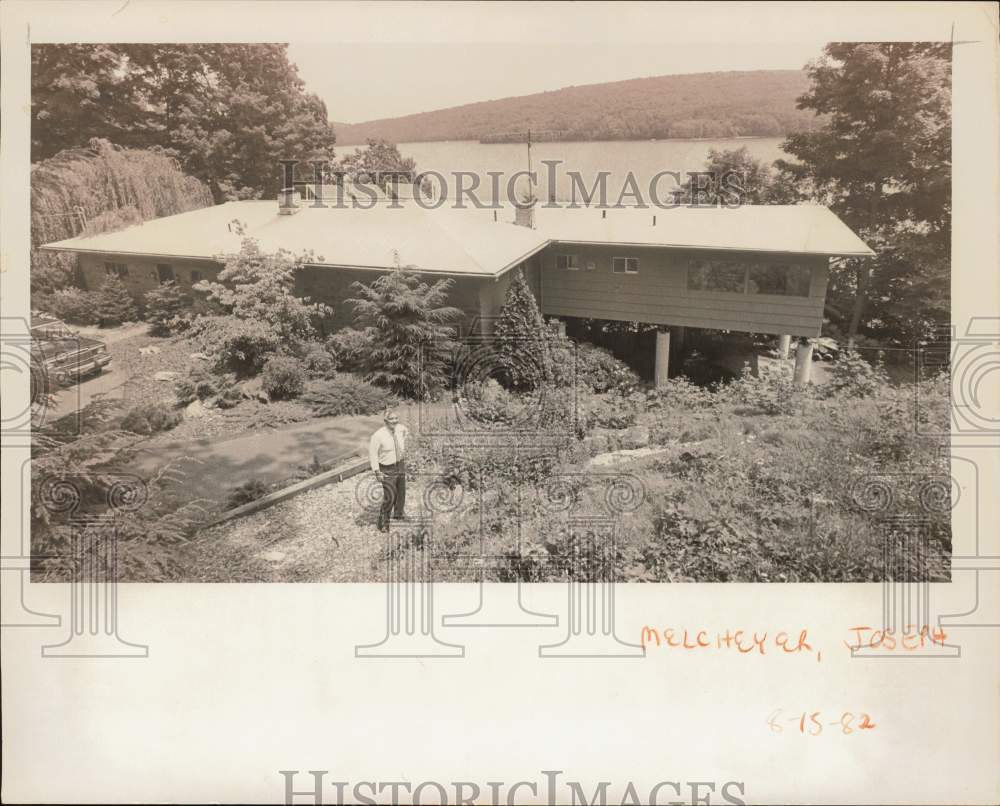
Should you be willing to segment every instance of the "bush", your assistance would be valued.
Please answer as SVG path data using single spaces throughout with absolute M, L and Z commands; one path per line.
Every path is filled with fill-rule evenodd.
M 48 310 L 60 319 L 68 323 L 82 325 L 92 325 L 97 323 L 99 319 L 97 294 L 74 287 L 68 287 L 54 292 L 45 302 L 44 308 Z
M 199 339 L 203 351 L 215 357 L 215 367 L 219 373 L 233 372 L 239 377 L 248 377 L 258 374 L 262 369 L 268 357 L 279 350 L 283 343 L 273 328 L 261 321 L 246 320 L 227 316 L 205 316 L 196 320 L 194 335 Z
M 102 327 L 119 325 L 125 322 L 134 321 L 139 318 L 134 299 L 120 279 L 116 275 L 107 278 L 97 293 L 96 299 L 97 307 L 97 315 Z
M 336 374 L 337 366 L 336 356 L 322 344 L 316 343 L 310 343 L 305 347 L 301 361 L 301 365 L 310 378 L 330 378 Z
M 615 392 L 624 396 L 632 394 L 639 388 L 641 381 L 637 373 L 606 350 L 584 342 L 576 345 L 576 382 L 585 386 L 595 393 Z
M 226 504 L 226 509 L 233 509 L 249 503 L 265 496 L 270 492 L 270 486 L 258 479 L 253 479 L 233 489 L 228 496 Z
M 587 430 L 597 427 L 613 429 L 624 429 L 633 426 L 636 422 L 638 414 L 638 406 L 635 400 L 617 395 L 613 395 L 605 397 L 594 397 L 586 407 L 585 418 Z
M 335 359 L 337 369 L 342 371 L 353 372 L 362 370 L 372 347 L 374 336 L 372 329 L 360 330 L 348 327 L 338 331 L 327 338 L 326 347 Z
M 146 318 L 150 325 L 150 334 L 158 336 L 167 336 L 185 329 L 189 324 L 184 318 L 184 314 L 190 310 L 193 302 L 192 298 L 187 294 L 174 282 L 168 282 L 146 293 L 144 297 L 146 314 Z
M 829 365 L 830 377 L 824 391 L 830 394 L 856 398 L 872 397 L 880 392 L 888 382 L 888 377 L 881 363 L 875 366 L 870 365 L 856 350 L 845 350 Z
M 178 405 L 186 406 L 198 399 L 203 402 L 209 401 L 220 408 L 231 408 L 238 404 L 242 396 L 240 391 L 235 384 L 235 378 L 230 374 L 216 375 L 200 368 L 191 370 L 186 378 L 182 378 L 175 383 L 174 389 Z
M 123 430 L 138 434 L 149 435 L 169 430 L 179 424 L 183 418 L 180 412 L 162 401 L 140 404 L 130 409 L 122 419 L 120 426 Z
M 309 406 L 317 417 L 324 417 L 344 415 L 366 415 L 376 413 L 395 403 L 396 399 L 388 390 L 375 386 L 350 374 L 341 374 L 331 379 L 314 381 L 307 384 L 306 390 L 301 397 L 301 401 Z
M 277 400 L 297 397 L 304 391 L 306 382 L 306 373 L 298 359 L 287 356 L 272 356 L 265 365 L 262 376 L 262 387 L 271 399 Z
M 462 390 L 464 408 L 473 419 L 483 423 L 496 423 L 511 424 L 517 421 L 520 416 L 514 395 L 503 388 L 493 377 L 481 382 L 469 382 L 463 385 Z

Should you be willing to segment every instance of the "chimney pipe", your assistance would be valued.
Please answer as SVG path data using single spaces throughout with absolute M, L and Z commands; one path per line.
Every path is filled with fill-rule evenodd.
M 515 224 L 529 228 L 534 228 L 534 199 L 530 203 L 522 204 L 515 205 Z

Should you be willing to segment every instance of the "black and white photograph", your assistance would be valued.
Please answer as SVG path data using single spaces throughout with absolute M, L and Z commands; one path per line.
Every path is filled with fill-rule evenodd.
M 32 46 L 31 329 L 38 376 L 33 454 L 32 574 L 45 581 L 72 574 L 67 517 L 102 506 L 116 478 L 141 486 L 144 505 L 121 516 L 116 572 L 120 581 L 257 582 L 365 582 L 383 579 L 391 521 L 426 518 L 439 502 L 430 552 L 440 581 L 555 581 L 573 571 L 580 548 L 623 582 L 867 582 L 902 571 L 921 581 L 950 579 L 950 472 L 935 437 L 947 430 L 951 172 L 951 45 L 937 42 L 827 43 L 792 47 L 692 48 L 700 70 L 677 72 L 678 54 L 614 60 L 537 93 L 547 65 L 566 64 L 565 48 L 510 47 L 483 55 L 484 94 L 449 80 L 452 48 L 410 46 L 399 62 L 416 62 L 424 79 L 404 94 L 374 74 L 380 48 L 290 44 L 41 44 Z M 597 547 L 554 513 L 599 518 L 609 482 L 617 478 L 631 500 L 612 545 Z M 921 550 L 866 528 L 873 506 L 929 520 Z M 333 51 L 359 68 L 345 88 L 324 70 Z
M 992 3 L 414 2 L 186 0 L 9 0 L 1 4 L 0 267 L 3 477 L 2 602 L 4 803 L 818 804 L 998 802 L 1000 619 L 1000 239 L 999 10 Z

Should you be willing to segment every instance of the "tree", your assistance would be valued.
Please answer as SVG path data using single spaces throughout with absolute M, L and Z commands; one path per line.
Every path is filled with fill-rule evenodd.
M 192 333 L 201 339 L 206 350 L 215 354 L 217 370 L 235 372 L 240 375 L 253 375 L 260 371 L 269 355 L 280 350 L 295 350 L 301 342 L 315 337 L 314 319 L 331 313 L 329 306 L 294 294 L 295 275 L 303 266 L 318 260 L 310 251 L 296 256 L 284 249 L 272 254 L 262 252 L 255 238 L 243 237 L 239 252 L 225 256 L 223 268 L 215 281 L 202 281 L 193 288 L 207 295 L 208 303 L 222 312 L 200 315 L 192 325 Z M 234 222 L 242 235 L 243 229 L 239 222 Z
M 352 287 L 359 296 L 346 300 L 354 307 L 355 321 L 359 328 L 369 329 L 373 336 L 371 349 L 364 363 L 367 380 L 375 385 L 387 388 L 400 395 L 418 399 L 434 398 L 446 382 L 448 361 L 455 348 L 453 323 L 463 315 L 460 309 L 445 305 L 453 280 L 440 280 L 429 286 L 407 269 L 401 268 L 381 276 L 370 284 L 355 282 Z
M 145 306 L 151 335 L 166 336 L 171 334 L 177 326 L 178 318 L 191 308 L 192 300 L 175 282 L 171 281 L 163 284 L 145 294 Z
M 515 272 L 494 328 L 494 341 L 496 353 L 496 362 L 506 385 L 520 389 L 534 389 L 548 376 L 550 359 L 544 322 L 536 300 L 519 267 Z
M 36 248 L 43 244 L 82 235 L 110 231 L 129 224 L 200 208 L 212 204 L 212 197 L 207 187 L 197 179 L 183 174 L 177 161 L 162 153 L 116 147 L 108 141 L 94 138 L 85 147 L 67 150 L 33 165 L 31 171 L 31 283 L 32 307 L 51 311 L 56 292 L 77 284 L 77 256 L 72 254 L 43 252 Z
M 950 45 L 933 43 L 833 43 L 826 46 L 822 57 L 807 68 L 813 87 L 797 101 L 799 106 L 825 116 L 825 125 L 818 131 L 791 135 L 782 147 L 798 161 L 779 161 L 777 165 L 815 200 L 828 205 L 871 246 L 878 255 L 870 262 L 853 258 L 836 267 L 831 278 L 832 309 L 851 342 L 862 328 L 869 332 L 881 329 L 891 340 L 904 344 L 928 335 L 928 327 L 946 323 L 950 241 L 950 104 Z M 882 324 L 889 319 L 902 327 L 886 333 Z M 931 289 L 935 297 L 929 312 L 924 294 Z
M 391 187 L 411 183 L 416 176 L 416 163 L 413 158 L 403 158 L 397 146 L 383 139 L 368 138 L 366 147 L 344 156 L 336 165 L 336 169 L 343 172 L 349 179 L 379 186 L 384 192 Z M 429 188 L 429 182 L 424 180 L 424 189 Z
M 104 281 L 96 296 L 97 313 L 101 326 L 112 326 L 135 320 L 137 316 L 137 309 L 132 296 L 120 279 L 116 276 L 110 276 Z
M 280 190 L 280 159 L 332 159 L 335 135 L 322 100 L 306 92 L 284 44 L 143 44 L 81 45 L 45 44 L 32 47 L 32 160 L 40 160 L 67 148 L 83 146 L 91 136 L 105 137 L 116 144 L 136 148 L 157 147 L 178 158 L 184 170 L 208 183 L 216 202 L 237 198 L 258 198 Z
M 735 150 L 724 150 L 710 149 L 705 165 L 705 171 L 691 177 L 684 187 L 680 200 L 685 204 L 737 206 L 743 204 L 791 204 L 797 199 L 791 183 L 781 181 L 772 168 L 762 161 L 753 157 L 745 146 Z

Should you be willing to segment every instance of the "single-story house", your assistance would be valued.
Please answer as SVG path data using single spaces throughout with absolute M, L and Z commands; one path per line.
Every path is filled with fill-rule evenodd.
M 316 258 L 299 273 L 297 292 L 333 306 L 334 314 L 324 325 L 329 331 L 351 323 L 350 284 L 404 266 L 431 280 L 444 276 L 455 280 L 449 303 L 465 311 L 467 327 L 487 333 L 502 304 L 515 269 L 522 268 L 546 317 L 581 317 L 649 323 L 661 326 L 657 342 L 657 379 L 666 378 L 670 328 L 694 327 L 802 337 L 817 337 L 821 330 L 830 259 L 873 255 L 872 251 L 827 208 L 816 205 L 716 207 L 662 209 L 547 206 L 498 210 L 469 207 L 428 209 L 412 201 L 379 202 L 368 208 L 318 206 L 285 191 L 277 201 L 237 201 L 149 221 L 122 230 L 45 244 L 44 249 L 78 253 L 86 287 L 97 288 L 108 275 L 117 275 L 136 296 L 170 280 L 186 286 L 216 276 L 222 264 L 219 256 L 239 250 L 240 238 L 234 220 L 267 251 L 312 252 Z

